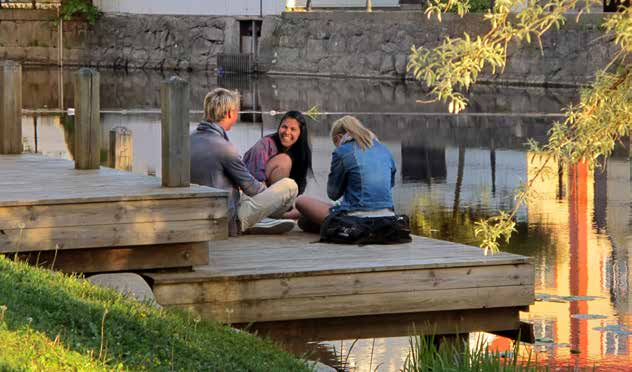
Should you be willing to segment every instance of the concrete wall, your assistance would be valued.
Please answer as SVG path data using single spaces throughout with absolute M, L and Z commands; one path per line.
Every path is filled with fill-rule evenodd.
M 406 76 L 407 56 L 412 45 L 431 47 L 438 45 L 445 37 L 486 32 L 487 26 L 481 15 L 473 14 L 462 19 L 448 15 L 442 23 L 428 19 L 420 12 L 362 12 L 325 11 L 308 13 L 285 13 L 281 16 L 264 16 L 259 52 L 259 67 L 262 72 L 401 79 Z M 80 21 L 64 23 L 64 64 L 69 65 L 88 65 L 125 68 L 215 70 L 217 53 L 239 51 L 239 18 L 224 16 L 185 16 L 106 14 L 93 28 Z M 498 78 L 486 73 L 481 76 L 486 80 L 499 80 L 540 84 L 568 83 L 573 84 L 590 82 L 596 69 L 607 64 L 615 49 L 602 35 L 598 28 L 603 15 L 583 16 L 579 24 L 571 20 L 561 31 L 550 31 L 543 40 L 544 56 L 534 44 L 512 45 L 509 51 L 509 62 L 504 74 Z M 56 64 L 58 55 L 58 27 L 54 21 L 54 13 L 22 11 L 1 11 L 0 16 L 0 59 L 14 59 L 30 63 Z

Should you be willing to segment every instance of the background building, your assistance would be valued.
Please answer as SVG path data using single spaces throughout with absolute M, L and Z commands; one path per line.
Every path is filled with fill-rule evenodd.
M 286 8 L 301 8 L 305 6 L 307 0 L 214 0 L 210 2 L 205 0 L 185 0 L 181 1 L 165 0 L 93 0 L 94 5 L 105 12 L 120 13 L 149 14 L 209 15 L 246 16 L 269 15 L 280 15 Z M 366 0 L 312 0 L 312 8 L 362 8 L 366 6 Z M 372 0 L 372 6 L 376 8 L 387 7 L 399 7 L 400 0 Z

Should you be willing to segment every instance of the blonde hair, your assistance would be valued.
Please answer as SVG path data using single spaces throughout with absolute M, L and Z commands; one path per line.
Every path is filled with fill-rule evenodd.
M 362 123 L 355 117 L 347 115 L 339 119 L 334 122 L 330 133 L 332 141 L 335 143 L 335 137 L 347 133 L 355 140 L 362 150 L 372 147 L 374 138 L 376 138 L 374 133 L 362 125 Z
M 230 111 L 234 110 L 239 108 L 240 102 L 239 93 L 236 91 L 232 91 L 222 88 L 217 88 L 206 94 L 204 101 L 204 110 L 205 120 L 212 122 L 218 122 L 224 119 Z

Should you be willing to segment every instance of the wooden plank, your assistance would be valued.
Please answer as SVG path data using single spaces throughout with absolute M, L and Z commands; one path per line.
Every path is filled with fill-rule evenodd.
M 23 152 L 22 135 L 22 117 L 21 113 L 22 107 L 22 69 L 20 64 L 12 61 L 2 61 L 0 64 L 0 154 L 19 154 Z
M 416 258 L 426 252 L 423 256 L 428 259 L 443 258 L 465 258 L 469 260 L 480 261 L 486 263 L 505 259 L 518 258 L 514 255 L 504 254 L 485 255 L 481 249 L 473 247 L 463 250 L 456 244 L 444 248 L 436 240 L 426 239 L 387 248 L 379 246 L 365 246 L 361 247 L 351 246 L 344 250 L 336 251 L 336 245 L 320 244 L 307 247 L 296 246 L 296 248 L 270 249 L 262 242 L 259 253 L 253 254 L 244 254 L 238 251 L 230 252 L 216 250 L 215 255 L 218 261 L 223 261 L 227 264 L 238 262 L 241 267 L 255 266 L 264 263 L 273 265 L 278 262 L 281 267 L 284 261 L 290 260 L 296 250 L 301 250 L 301 257 L 307 260 L 317 260 L 329 257 L 335 257 L 339 259 L 356 259 L 362 256 L 366 257 L 365 261 L 386 260 L 400 260 L 404 258 Z
M 14 198 L 6 193 L 0 194 L 6 201 L 0 201 L 0 206 L 42 205 L 52 205 L 74 203 L 103 202 L 143 200 L 154 200 L 180 198 L 200 198 L 218 196 L 227 196 L 227 193 L 210 188 L 199 192 L 183 189 L 179 192 L 167 193 L 162 193 L 156 190 L 133 190 L 134 184 L 129 184 L 130 190 L 129 195 L 117 190 L 107 190 L 100 196 L 89 193 L 79 196 L 75 194 L 66 198 L 60 195 L 46 194 L 42 192 L 32 195 L 32 199 L 18 193 Z M 67 192 L 72 194 L 73 190 L 68 190 Z
M 276 257 L 266 245 L 269 238 L 261 236 L 261 247 L 256 259 L 243 259 L 240 242 L 241 238 L 211 243 L 211 261 L 209 265 L 197 268 L 194 272 L 175 275 L 166 273 L 156 277 L 156 281 L 162 284 L 190 282 L 206 282 L 216 280 L 247 280 L 312 276 L 334 274 L 440 268 L 522 264 L 531 264 L 532 260 L 527 257 L 503 253 L 485 257 L 479 248 L 446 243 L 431 239 L 414 237 L 412 243 L 405 245 L 385 246 L 381 245 L 360 247 L 326 244 L 313 244 L 308 242 L 315 240 L 313 235 L 292 232 L 282 237 L 276 237 L 280 244 L 292 235 L 304 235 L 305 242 L 293 241 L 294 247 L 286 250 L 283 257 Z M 226 252 L 218 252 L 218 246 L 232 245 L 234 253 Z
M 363 294 L 343 296 L 321 296 L 234 302 L 189 304 L 168 306 L 190 310 L 204 317 L 228 323 L 238 323 L 298 319 L 325 318 L 333 316 L 353 316 L 377 314 L 387 314 L 432 311 L 440 311 L 485 308 L 526 306 L 532 303 L 534 290 L 530 284 L 521 286 L 511 286 L 476 288 L 398 292 L 375 294 Z
M 199 220 L 206 219 L 210 220 L 227 218 L 227 199 L 219 197 L 208 198 L 151 200 L 71 204 L 0 207 L 0 229 L 36 228 L 110 224 Z
M 338 250 L 339 245 L 333 244 L 313 243 L 319 238 L 315 235 L 297 234 L 288 234 L 281 238 L 273 236 L 268 237 L 258 236 L 245 236 L 239 237 L 239 250 L 233 250 L 230 242 L 218 243 L 215 248 L 216 257 L 230 259 L 239 257 L 239 262 L 260 262 L 268 257 L 268 261 L 275 261 L 287 256 L 288 251 L 295 250 L 297 246 L 304 251 L 305 256 L 316 257 L 322 254 L 338 255 L 342 254 L 355 255 L 351 250 Z M 515 257 L 524 259 L 524 256 L 510 255 L 504 253 L 485 256 L 482 250 L 471 246 L 428 238 L 416 237 L 413 243 L 387 246 L 371 245 L 355 247 L 355 251 L 365 251 L 362 255 L 381 255 L 385 259 L 402 254 L 411 255 L 416 255 L 419 249 L 428 249 L 422 253 L 426 256 L 461 256 L 465 255 L 477 257 L 482 260 L 494 260 L 500 258 Z
M 202 282 L 212 280 L 225 280 L 230 279 L 251 280 L 274 277 L 281 278 L 326 275 L 333 274 L 388 271 L 420 269 L 436 269 L 456 267 L 466 267 L 519 264 L 523 263 L 530 264 L 529 260 L 521 260 L 514 258 L 501 258 L 487 262 L 478 260 L 468 260 L 464 258 L 438 258 L 425 260 L 421 258 L 412 259 L 408 264 L 401 256 L 396 260 L 391 260 L 383 262 L 373 262 L 361 261 L 361 257 L 355 260 L 349 258 L 344 260 L 326 262 L 322 261 L 315 261 L 313 266 L 309 266 L 304 259 L 296 259 L 301 263 L 287 261 L 288 266 L 284 269 L 278 265 L 271 267 L 263 266 L 259 268 L 253 267 L 240 267 L 235 263 L 235 267 L 220 267 L 211 250 L 211 263 L 207 266 L 197 268 L 195 272 L 188 273 L 184 276 L 174 276 L 165 273 L 160 279 L 164 283 L 169 281 L 176 282 L 184 281 L 189 282 Z M 214 249 L 215 241 L 210 247 Z M 230 272 L 231 268 L 235 271 Z
M 0 157 L 0 167 L 3 171 L 0 180 L 0 206 L 8 206 L 118 201 L 208 197 L 213 196 L 227 197 L 227 191 L 197 185 L 192 185 L 188 187 L 170 188 L 163 188 L 159 178 L 147 176 L 106 168 L 94 170 L 74 170 L 73 162 L 63 159 L 54 159 L 41 156 L 23 154 L 25 155 L 10 155 Z
M 76 112 L 74 130 L 74 157 L 76 169 L 99 169 L 100 165 L 101 127 L 100 120 L 100 94 L 99 90 L 100 82 L 100 78 L 99 74 L 96 70 L 88 68 L 82 68 L 74 74 L 74 102 Z
M 226 219 L 214 220 L 172 221 L 157 223 L 108 224 L 87 226 L 77 226 L 53 228 L 11 229 L 0 230 L 0 253 L 22 251 L 33 251 L 63 249 L 92 248 L 158 244 L 208 241 L 215 239 L 224 239 L 228 236 Z
M 484 287 L 533 285 L 534 281 L 533 266 L 529 264 L 503 265 L 484 267 L 471 267 L 440 269 L 372 272 L 332 275 L 251 280 L 215 280 L 195 283 L 177 282 L 177 277 L 187 273 L 171 273 L 169 284 L 162 284 L 161 279 L 164 274 L 148 274 L 153 281 L 154 293 L 159 303 L 165 305 L 203 303 L 213 303 L 322 296 L 335 296 L 393 292 L 403 292 L 413 289 L 417 291 Z
M 501 308 L 457 310 L 451 311 L 394 314 L 369 315 L 354 317 L 340 317 L 269 322 L 243 323 L 234 325 L 238 328 L 246 328 L 250 333 L 254 332 L 263 337 L 267 336 L 282 344 L 288 343 L 297 345 L 324 341 L 339 340 L 402 337 L 408 337 L 414 334 L 431 334 L 436 335 L 477 332 L 482 331 L 488 332 L 514 330 L 520 326 L 518 309 L 513 307 L 503 307 Z
M 185 187 L 190 185 L 190 153 L 189 130 L 189 115 L 190 99 L 189 86 L 188 82 L 183 79 L 176 76 L 172 76 L 161 84 L 161 107 L 162 149 L 162 185 L 166 187 Z
M 257 267 L 226 267 L 219 271 L 208 270 L 208 272 L 219 278 L 257 279 L 276 275 L 277 277 L 308 276 L 345 273 L 353 273 L 371 271 L 386 271 L 416 269 L 483 266 L 506 264 L 517 264 L 516 259 L 500 259 L 487 262 L 470 260 L 458 257 L 452 258 L 438 258 L 418 261 L 407 264 L 401 256 L 384 262 L 376 261 L 372 262 L 349 258 L 333 262 L 317 261 L 314 266 L 310 266 L 306 260 L 302 259 L 298 262 L 293 262 L 285 271 L 279 270 L 279 265 Z M 204 276 L 197 273 L 198 280 L 203 280 Z M 207 267 L 202 267 L 197 272 L 207 271 Z M 211 267 L 218 267 L 214 263 Z M 235 270 L 230 273 L 231 268 Z M 197 275 L 192 273 L 192 277 Z
M 140 246 L 124 248 L 98 248 L 86 250 L 82 249 L 31 252 L 19 254 L 19 258 L 25 260 L 30 264 L 69 273 L 89 273 L 127 271 L 174 268 L 189 268 L 193 266 L 204 265 L 208 263 L 208 242 L 199 242 L 197 243 L 186 243 Z

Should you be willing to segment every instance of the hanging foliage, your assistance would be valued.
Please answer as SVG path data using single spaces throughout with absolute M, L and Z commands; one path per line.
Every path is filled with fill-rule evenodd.
M 517 202 L 514 210 L 478 222 L 476 232 L 482 241 L 481 247 L 492 252 L 498 251 L 500 241 L 509 239 L 514 229 L 514 219 L 517 209 L 529 199 L 530 187 L 537 178 L 544 177 L 548 159 L 554 159 L 564 164 L 573 164 L 582 161 L 594 166 L 598 158 L 607 158 L 612 152 L 617 141 L 632 134 L 632 7 L 629 2 L 619 3 L 616 13 L 605 16 L 603 25 L 604 41 L 613 43 L 616 47 L 616 52 L 610 62 L 599 70 L 592 85 L 582 91 L 580 103 L 565 109 L 565 119 L 555 123 L 548 133 L 548 142 L 542 145 L 530 140 L 529 144 L 531 153 L 544 155 L 547 159 L 516 195 Z M 445 101 L 449 112 L 457 114 L 467 107 L 469 101 L 461 92 L 470 88 L 477 81 L 483 69 L 489 69 L 494 73 L 502 73 L 507 63 L 508 44 L 536 43 L 542 52 L 542 40 L 548 30 L 561 28 L 569 17 L 577 20 L 594 6 L 602 6 L 601 2 L 590 0 L 564 0 L 542 1 L 496 0 L 493 7 L 485 13 L 484 18 L 490 25 L 489 31 L 483 35 L 465 35 L 460 38 L 447 38 L 436 48 L 432 50 L 413 46 L 407 67 L 416 79 L 423 81 L 431 90 L 433 101 Z M 441 22 L 441 13 L 454 12 L 462 16 L 470 10 L 470 0 L 430 0 L 426 13 L 429 18 L 435 16 Z M 519 6 L 523 7 L 519 12 L 511 12 Z

